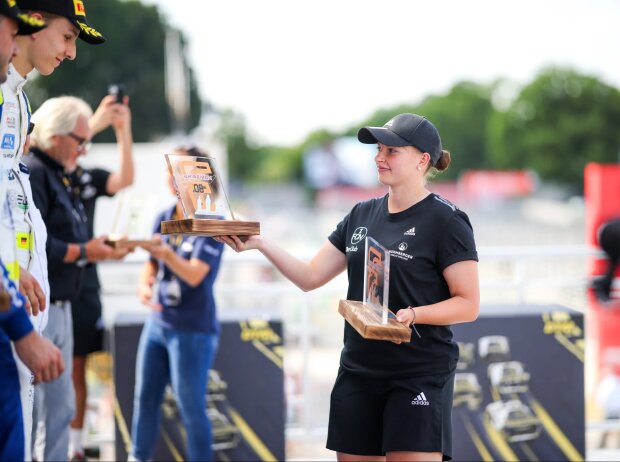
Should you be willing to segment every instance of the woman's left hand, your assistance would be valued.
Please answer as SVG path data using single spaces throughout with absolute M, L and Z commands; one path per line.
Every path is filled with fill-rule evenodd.
M 409 307 L 397 311 L 396 315 L 396 319 L 403 324 L 408 327 L 414 322 L 415 318 L 415 313 L 413 312 L 413 308 Z

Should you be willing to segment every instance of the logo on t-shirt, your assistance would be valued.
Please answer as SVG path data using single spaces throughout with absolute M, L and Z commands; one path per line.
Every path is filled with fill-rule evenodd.
M 352 246 L 346 246 L 346 252 L 358 252 L 358 246 L 356 245 L 363 241 L 367 235 L 368 231 L 366 227 L 357 227 L 353 233 L 351 238 L 351 242 Z
M 368 231 L 366 227 L 358 227 L 352 234 L 351 242 L 354 246 L 355 245 L 359 244 L 366 236 Z
M 408 248 L 408 246 L 407 242 L 402 242 L 397 246 L 398 250 L 390 250 L 390 255 L 397 258 L 407 261 L 413 260 L 414 256 L 410 254 L 405 252 Z
M 430 404 L 425 395 L 424 392 L 422 392 L 416 396 L 411 402 L 412 405 L 423 406 L 429 406 Z
M 92 185 L 88 184 L 88 185 L 84 186 L 81 195 L 82 199 L 88 200 L 95 196 L 97 192 L 96 188 Z
M 412 228 L 404 232 L 405 237 L 406 236 L 408 235 L 412 236 L 415 236 L 415 227 L 412 227 Z

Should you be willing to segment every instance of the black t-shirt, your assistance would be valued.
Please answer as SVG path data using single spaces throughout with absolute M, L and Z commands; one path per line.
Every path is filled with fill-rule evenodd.
M 40 212 L 47 229 L 48 236 L 46 246 L 51 300 L 74 300 L 80 289 L 84 270 L 73 262 L 67 263 L 64 260 L 69 243 L 84 243 L 88 241 L 88 234 L 87 221 L 83 205 L 75 190 L 70 178 L 64 173 L 63 167 L 45 153 L 33 147 L 32 155 L 25 158 L 31 173 L 30 180 L 32 188 L 33 200 Z
M 79 189 L 79 194 L 83 204 L 88 219 L 89 239 L 94 238 L 94 227 L 95 205 L 98 198 L 103 196 L 112 197 L 114 194 L 108 194 L 106 190 L 107 181 L 111 173 L 107 170 L 99 168 L 85 169 L 78 166 L 72 175 L 73 182 Z
M 94 223 L 96 200 L 103 196 L 112 197 L 114 194 L 108 194 L 106 190 L 107 181 L 111 173 L 107 170 L 99 168 L 85 169 L 79 166 L 72 174 L 72 180 L 74 184 L 78 189 L 78 193 L 82 201 L 87 218 L 88 232 L 88 237 L 90 241 L 94 236 Z M 100 287 L 96 264 L 92 263 L 85 266 L 82 286 L 83 290 L 99 289 Z
M 449 288 L 442 274 L 444 269 L 454 263 L 467 260 L 478 260 L 472 228 L 467 215 L 445 199 L 435 194 L 431 194 L 423 200 L 404 211 L 397 213 L 388 213 L 388 196 L 357 204 L 329 237 L 329 241 L 346 255 L 349 284 L 347 299 L 359 301 L 363 300 L 363 286 L 365 258 L 365 236 L 372 237 L 390 252 L 389 308 L 395 312 L 402 308 L 433 304 L 450 298 Z M 388 341 L 365 340 L 345 321 L 344 348 L 341 355 L 341 367 L 351 372 L 377 377 L 393 378 L 439 374 L 451 372 L 455 368 L 458 357 L 458 347 L 452 339 L 452 332 L 449 326 L 415 324 L 422 338 L 414 334 L 410 343 L 398 345 Z

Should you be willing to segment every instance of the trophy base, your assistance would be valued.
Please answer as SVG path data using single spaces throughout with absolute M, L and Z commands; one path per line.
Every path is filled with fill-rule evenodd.
M 107 239 L 103 242 L 107 245 L 116 249 L 122 249 L 140 247 L 147 250 L 156 242 L 152 240 L 141 240 L 120 238 L 118 239 Z
M 260 234 L 260 222 L 229 220 L 207 219 L 182 219 L 180 220 L 170 220 L 161 222 L 161 234 L 181 234 L 207 236 L 230 235 L 245 236 L 256 235 Z
M 411 339 L 411 329 L 392 318 L 388 318 L 388 324 L 381 324 L 381 318 L 376 312 L 374 308 L 359 301 L 340 300 L 338 311 L 353 328 L 365 339 L 382 340 L 401 342 L 409 342 Z

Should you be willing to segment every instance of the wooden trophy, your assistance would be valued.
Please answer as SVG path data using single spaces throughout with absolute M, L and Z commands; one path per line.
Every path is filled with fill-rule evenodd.
M 112 227 L 112 231 L 105 240 L 105 244 L 118 249 L 125 248 L 133 249 L 139 247 L 148 250 L 156 241 L 147 237 L 152 234 L 151 225 L 155 210 L 152 203 L 149 203 L 146 195 L 130 191 L 126 191 L 120 196 L 120 200 L 116 209 Z
M 161 234 L 183 234 L 209 236 L 226 235 L 248 236 L 260 234 L 260 226 L 259 222 L 237 220 L 231 209 L 213 158 L 208 156 L 194 156 L 174 154 L 167 154 L 165 156 L 177 195 L 182 205 L 185 219 L 169 220 L 161 222 Z
M 390 256 L 389 251 L 372 238 L 367 236 L 365 243 L 365 260 L 363 301 L 340 300 L 338 311 L 355 330 L 365 339 L 382 340 L 401 342 L 409 342 L 411 338 L 411 329 L 396 320 L 394 313 L 387 306 L 389 298 L 389 264 Z

